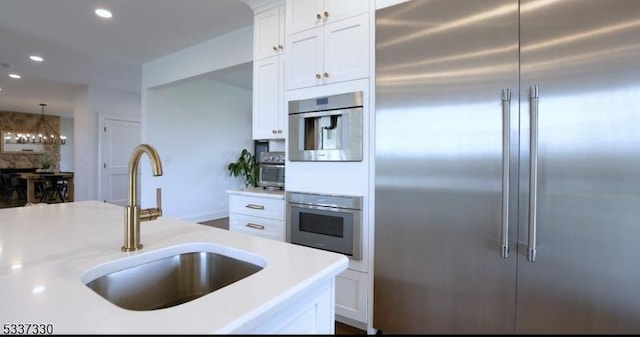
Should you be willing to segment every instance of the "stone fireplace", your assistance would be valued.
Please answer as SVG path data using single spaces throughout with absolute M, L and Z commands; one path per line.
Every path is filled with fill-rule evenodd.
M 44 145 L 44 151 L 40 153 L 10 153 L 0 152 L 0 169 L 7 168 L 15 168 L 19 169 L 26 168 L 41 168 L 43 159 L 48 158 L 51 160 L 53 170 L 58 170 L 60 165 L 60 144 Z M 0 131 L 25 132 L 29 131 L 37 122 L 41 115 L 35 114 L 16 112 L 0 111 Z M 60 131 L 60 117 L 48 115 L 44 115 L 45 120 L 59 133 Z

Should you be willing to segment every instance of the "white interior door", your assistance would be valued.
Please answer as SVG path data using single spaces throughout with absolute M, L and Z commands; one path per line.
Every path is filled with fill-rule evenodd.
M 133 150 L 141 141 L 141 123 L 138 121 L 121 119 L 108 117 L 103 117 L 101 122 L 100 177 L 100 198 L 105 202 L 111 203 L 124 206 L 128 203 L 128 161 Z

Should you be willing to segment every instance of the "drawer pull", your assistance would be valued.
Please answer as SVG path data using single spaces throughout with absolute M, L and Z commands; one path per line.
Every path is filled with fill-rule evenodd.
M 248 223 L 247 222 L 246 227 L 248 227 L 256 229 L 264 230 L 264 225 L 261 225 L 252 223 Z
M 253 204 L 249 204 L 244 207 L 248 208 L 262 210 L 264 209 L 264 206 L 260 205 Z

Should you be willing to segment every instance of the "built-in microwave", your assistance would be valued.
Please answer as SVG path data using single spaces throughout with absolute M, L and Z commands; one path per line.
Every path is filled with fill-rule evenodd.
M 363 145 L 363 123 L 362 119 L 363 111 L 363 93 L 361 91 L 302 100 L 288 101 L 289 117 L 288 160 L 293 161 L 362 161 Z
M 258 167 L 259 173 L 258 186 L 270 189 L 283 189 L 285 185 L 285 153 L 281 151 L 264 151 L 259 153 L 259 162 Z
M 287 203 L 287 217 L 286 234 L 287 242 L 344 254 L 354 260 L 362 260 L 362 196 L 330 195 L 287 191 L 285 194 Z

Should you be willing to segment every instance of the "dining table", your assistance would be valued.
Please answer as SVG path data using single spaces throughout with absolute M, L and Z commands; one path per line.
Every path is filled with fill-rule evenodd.
M 44 173 L 36 172 L 20 172 L 22 173 L 15 173 L 18 178 L 26 180 L 27 186 L 27 204 L 39 203 L 36 197 L 36 183 L 54 179 L 65 180 L 67 183 L 67 189 L 65 198 L 65 202 L 70 202 L 74 200 L 74 186 L 73 182 L 74 172 L 48 172 Z

